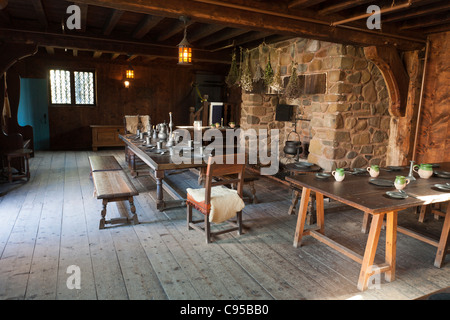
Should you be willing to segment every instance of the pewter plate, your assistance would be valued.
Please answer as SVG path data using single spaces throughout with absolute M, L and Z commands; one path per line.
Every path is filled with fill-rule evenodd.
M 450 172 L 444 171 L 440 171 L 436 170 L 434 173 L 435 175 L 439 177 L 444 178 L 450 179 Z
M 393 182 L 389 180 L 381 179 L 376 179 L 374 178 L 369 180 L 369 183 L 379 186 L 386 187 L 394 187 L 394 182 Z
M 331 174 L 325 173 L 316 173 L 315 176 L 320 179 L 325 179 L 331 177 Z
M 450 192 L 450 185 L 448 184 L 435 184 L 434 186 L 439 189 L 445 191 Z
M 404 199 L 408 197 L 409 196 L 405 193 L 403 193 L 396 191 L 387 191 L 386 193 L 389 197 L 399 199 Z
M 295 163 L 295 166 L 300 167 L 310 167 L 314 165 L 313 163 L 305 162 L 299 162 Z

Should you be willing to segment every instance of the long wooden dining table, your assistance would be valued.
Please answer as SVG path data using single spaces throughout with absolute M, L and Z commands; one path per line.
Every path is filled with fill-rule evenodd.
M 162 211 L 166 209 L 177 207 L 185 205 L 185 199 L 165 200 L 163 194 L 163 178 L 164 180 L 166 170 L 178 170 L 190 168 L 200 168 L 200 175 L 203 175 L 207 164 L 205 160 L 197 158 L 194 162 L 194 155 L 193 151 L 191 161 L 180 162 L 175 162 L 170 154 L 170 149 L 163 144 L 163 148 L 160 152 L 153 148 L 146 146 L 144 141 L 137 138 L 137 136 L 133 134 L 129 134 L 127 135 L 119 135 L 119 138 L 125 142 L 125 144 L 134 155 L 140 158 L 144 163 L 150 167 L 150 170 L 154 175 L 156 182 L 156 205 L 158 210 Z M 152 144 L 153 145 L 157 144 L 155 140 Z M 165 152 L 161 154 L 163 150 Z
M 395 280 L 396 250 L 397 232 L 403 233 L 437 247 L 434 265 L 440 268 L 445 258 L 450 228 L 450 204 L 447 208 L 439 241 L 432 240 L 404 228 L 397 226 L 397 216 L 399 211 L 412 207 L 428 205 L 435 203 L 450 201 L 450 191 L 435 187 L 436 184 L 445 184 L 450 182 L 450 175 L 439 177 L 435 175 L 428 179 L 421 178 L 415 173 L 416 180 L 411 181 L 404 190 L 409 197 L 403 198 L 392 198 L 385 193 L 389 191 L 395 191 L 395 187 L 384 187 L 370 183 L 371 177 L 367 174 L 356 174 L 346 173 L 345 179 L 338 183 L 332 176 L 321 180 L 312 173 L 286 177 L 287 181 L 302 189 L 302 193 L 293 244 L 295 248 L 301 245 L 302 237 L 308 235 L 331 247 L 360 264 L 361 266 L 357 288 L 362 291 L 368 288 L 372 275 L 385 272 L 385 279 L 389 282 Z M 370 228 L 363 256 L 325 236 L 324 201 L 324 196 L 360 210 L 372 217 Z M 385 263 L 378 265 L 373 265 L 382 226 L 385 218 L 386 234 Z M 311 192 L 315 192 L 317 221 L 316 226 L 305 229 L 308 203 Z M 380 168 L 380 175 L 375 179 L 380 179 L 393 181 L 397 175 L 407 176 L 410 172 L 406 166 L 400 171 L 391 171 L 387 168 Z M 450 163 L 435 164 L 434 172 L 450 172 Z

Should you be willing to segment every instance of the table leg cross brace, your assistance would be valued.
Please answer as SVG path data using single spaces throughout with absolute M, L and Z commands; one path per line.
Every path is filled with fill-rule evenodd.
M 357 286 L 359 290 L 363 291 L 367 289 L 371 278 L 374 274 L 385 272 L 385 277 L 386 281 L 393 281 L 395 277 L 396 242 L 397 238 L 397 211 L 393 211 L 373 215 L 372 221 L 365 249 L 364 256 L 358 254 L 329 238 L 324 235 L 324 217 L 323 194 L 316 192 L 317 218 L 317 228 L 304 230 L 307 213 L 307 208 L 311 190 L 305 187 L 303 187 L 294 241 L 294 247 L 300 246 L 303 235 L 309 235 L 322 242 L 355 261 L 361 264 L 361 268 Z M 384 216 L 386 216 L 386 240 L 385 263 L 377 266 L 373 264 L 381 230 L 383 223 Z

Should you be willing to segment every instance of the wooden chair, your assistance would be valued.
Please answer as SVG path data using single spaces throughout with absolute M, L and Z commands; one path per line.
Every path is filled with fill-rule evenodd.
M 142 131 L 146 132 L 149 130 L 150 116 L 148 115 L 125 115 L 124 118 L 125 134 L 136 134 L 136 130 L 140 127 Z
M 187 188 L 187 221 L 188 231 L 192 228 L 204 232 L 206 236 L 206 243 L 211 243 L 211 236 L 238 230 L 240 236 L 242 232 L 242 210 L 245 205 L 243 199 L 243 185 L 245 164 L 237 164 L 236 157 L 224 156 L 222 164 L 216 163 L 219 157 L 210 157 L 208 162 L 207 171 L 205 179 L 205 187 L 197 189 Z M 237 218 L 237 223 L 231 223 L 234 227 L 214 232 L 211 232 L 211 222 L 220 223 L 232 218 L 235 214 Z M 193 207 L 205 216 L 203 220 L 192 221 L 192 209 Z M 214 177 L 218 177 L 234 174 L 238 176 L 234 179 L 225 179 L 213 180 Z M 236 190 L 225 188 L 223 184 L 234 184 L 234 182 L 237 186 Z M 233 160 L 233 163 L 226 163 L 226 159 Z M 203 228 L 197 224 L 204 222 Z
M 34 156 L 34 142 L 33 129 L 30 125 L 20 126 L 17 119 L 20 96 L 20 77 L 18 71 L 13 67 L 9 69 L 5 80 L 4 76 L 0 77 L 0 100 L 2 104 L 0 107 L 1 118 L 0 125 L 0 152 L 2 159 L 0 163 L 0 170 L 8 170 L 8 179 L 10 182 L 16 178 L 26 177 L 29 181 L 29 176 L 28 159 Z M 7 93 L 10 109 L 3 117 L 3 110 L 8 104 L 5 103 L 5 93 Z M 22 175 L 12 176 L 12 169 L 25 173 Z M 7 90 L 4 89 L 6 85 Z

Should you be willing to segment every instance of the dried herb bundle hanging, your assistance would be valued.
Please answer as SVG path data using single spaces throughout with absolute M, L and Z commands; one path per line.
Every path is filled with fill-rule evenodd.
M 264 74 L 264 82 L 266 86 L 270 86 L 271 85 L 273 80 L 274 74 L 271 64 L 270 59 L 270 51 L 268 57 L 268 62 L 265 69 Z
M 281 77 L 281 68 L 280 57 L 279 55 L 278 60 L 277 71 L 276 71 L 271 84 L 270 87 L 274 90 L 279 92 L 283 90 L 283 83 Z
M 262 79 L 263 79 L 263 73 L 262 68 L 261 68 L 259 63 L 257 63 L 255 68 L 255 72 L 253 77 L 253 81 L 256 82 L 257 82 Z
M 283 90 L 283 83 L 281 77 L 280 71 L 281 67 L 279 65 L 277 69 L 277 70 L 274 76 L 271 84 L 270 87 L 274 90 L 279 92 Z
M 258 82 L 264 78 L 264 72 L 260 64 L 259 60 L 262 54 L 262 48 L 263 44 L 260 44 L 258 48 L 258 60 L 256 63 L 253 80 L 254 82 Z
M 296 64 L 292 63 L 292 69 L 291 76 L 285 90 L 284 94 L 286 98 L 290 99 L 294 99 L 299 97 L 301 93 L 298 76 L 297 73 L 297 69 Z
M 247 50 L 245 55 L 244 62 L 242 72 L 240 80 L 240 84 L 241 88 L 247 91 L 252 91 L 253 89 L 253 84 L 251 72 L 250 67 L 250 55 L 248 49 Z
M 232 59 L 230 70 L 225 80 L 226 84 L 230 87 L 237 85 L 239 83 L 237 83 L 239 79 L 239 71 L 236 60 L 236 54 L 233 50 Z

